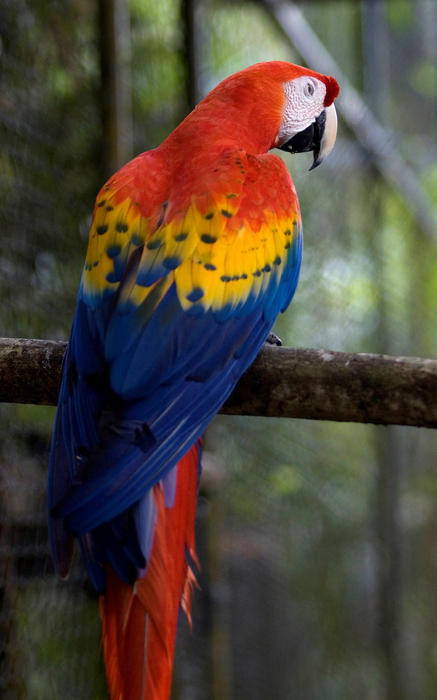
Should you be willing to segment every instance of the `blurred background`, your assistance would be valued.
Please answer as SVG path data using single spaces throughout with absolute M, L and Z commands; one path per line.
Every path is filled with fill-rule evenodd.
M 285 345 L 435 357 L 437 345 L 437 228 L 437 3 L 433 0 L 306 0 L 301 3 L 239 0 L 0 0 L 0 332 L 3 336 L 68 339 L 94 198 L 105 177 L 134 154 L 158 145 L 203 95 L 225 76 L 254 62 L 275 59 L 304 63 L 338 78 L 341 85 L 339 136 L 334 152 L 321 168 L 309 173 L 311 155 L 285 156 L 300 198 L 305 232 L 305 250 L 301 282 L 292 306 L 275 327 Z M 207 434 L 204 478 L 198 512 L 198 541 L 202 570 L 196 594 L 193 635 L 181 620 L 173 694 L 174 700 L 320 699 L 423 700 L 437 698 L 437 441 L 434 431 L 295 420 L 217 416 Z M 0 697 L 10 699 L 105 699 L 96 597 L 87 582 L 78 557 L 68 584 L 55 579 L 47 545 L 45 492 L 48 451 L 54 408 L 4 404 L 0 408 Z

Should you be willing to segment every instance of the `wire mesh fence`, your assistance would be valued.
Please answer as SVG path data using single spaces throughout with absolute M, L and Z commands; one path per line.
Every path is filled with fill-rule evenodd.
M 436 437 L 432 431 L 272 419 L 220 416 L 206 435 L 205 477 L 198 517 L 201 590 L 196 592 L 193 634 L 181 620 L 173 694 L 175 698 L 292 698 L 307 700 L 361 697 L 372 699 L 434 698 L 437 694 L 436 597 Z M 101 18 L 97 5 L 84 1 L 5 0 L 0 6 L 1 61 L 0 88 L 0 280 L 2 336 L 68 338 L 94 197 L 103 180 L 108 158 L 101 139 Z M 300 285 L 291 309 L 279 320 L 276 330 L 286 345 L 433 357 L 436 348 L 435 303 L 437 246 L 347 126 L 341 121 L 336 149 L 324 166 L 309 174 L 305 156 L 285 157 L 298 192 L 304 221 L 305 251 Z M 55 579 L 47 543 L 45 489 L 49 438 L 54 412 L 49 408 L 3 404 L 0 409 L 0 696 L 7 698 L 105 698 L 96 596 L 88 583 L 78 556 L 68 583 Z M 436 30 L 437 8 L 433 0 L 393 0 L 382 2 L 316 1 L 299 4 L 305 18 L 381 122 L 389 142 L 410 167 L 435 216 L 437 184 L 435 125 L 437 114 Z M 133 152 L 155 147 L 187 112 L 186 2 L 131 0 L 129 29 Z M 201 88 L 207 90 L 226 75 L 260 59 L 301 60 L 266 6 L 258 2 L 232 3 L 211 1 L 202 5 L 201 52 L 197 57 Z M 379 4 L 384 32 L 376 31 L 371 8 Z

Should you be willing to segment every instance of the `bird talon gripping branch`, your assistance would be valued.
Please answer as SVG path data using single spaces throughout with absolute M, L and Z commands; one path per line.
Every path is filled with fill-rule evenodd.
M 270 332 L 266 339 L 265 343 L 269 345 L 278 346 L 282 346 L 282 341 L 275 333 L 271 332 Z

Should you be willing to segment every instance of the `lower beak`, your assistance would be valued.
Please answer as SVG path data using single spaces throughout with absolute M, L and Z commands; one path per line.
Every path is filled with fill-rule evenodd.
M 314 159 L 310 169 L 311 170 L 317 167 L 330 153 L 335 143 L 337 131 L 337 114 L 333 103 L 329 107 L 325 108 L 312 124 L 304 130 L 297 134 L 284 144 L 280 146 L 281 149 L 292 153 L 313 151 Z

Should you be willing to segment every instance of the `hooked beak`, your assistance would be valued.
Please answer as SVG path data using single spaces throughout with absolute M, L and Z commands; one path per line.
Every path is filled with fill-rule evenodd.
M 291 153 L 297 153 L 313 151 L 314 159 L 310 169 L 311 170 L 317 167 L 330 153 L 335 143 L 337 131 L 337 117 L 335 108 L 333 102 L 329 107 L 325 108 L 310 126 L 290 139 L 278 148 Z

